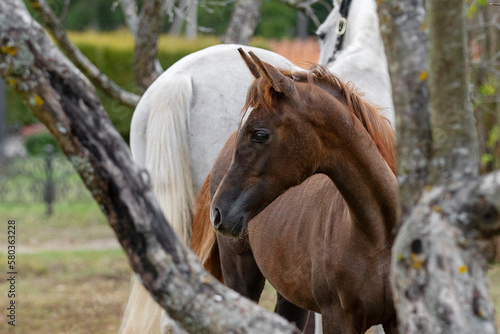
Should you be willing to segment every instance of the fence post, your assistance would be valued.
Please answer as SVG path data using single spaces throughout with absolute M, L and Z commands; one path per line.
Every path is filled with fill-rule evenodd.
M 298 16 L 297 31 L 297 35 L 300 40 L 306 40 L 308 36 L 308 17 L 306 13 L 302 11 L 298 11 Z
M 53 168 L 52 163 L 54 148 L 52 144 L 48 144 L 43 148 L 45 149 L 46 163 L 46 180 L 45 187 L 44 200 L 47 206 L 46 215 L 50 217 L 53 213 L 54 190 L 53 175 Z

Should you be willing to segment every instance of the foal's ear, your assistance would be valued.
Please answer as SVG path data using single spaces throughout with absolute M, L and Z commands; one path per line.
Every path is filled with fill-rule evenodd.
M 244 50 L 240 47 L 238 50 L 241 56 L 245 62 L 250 71 L 256 79 L 260 77 L 260 73 L 259 70 L 256 65 Z
M 259 69 L 262 77 L 266 79 L 275 91 L 282 93 L 286 95 L 291 95 L 294 90 L 294 84 L 292 80 L 288 77 L 284 75 L 273 66 L 260 60 L 251 50 L 249 53 L 251 57 L 255 64 Z

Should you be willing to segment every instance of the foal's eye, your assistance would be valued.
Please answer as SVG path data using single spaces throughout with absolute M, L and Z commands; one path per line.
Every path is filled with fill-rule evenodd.
M 257 130 L 253 132 L 252 137 L 252 141 L 256 143 L 264 143 L 269 139 L 270 135 L 266 130 Z

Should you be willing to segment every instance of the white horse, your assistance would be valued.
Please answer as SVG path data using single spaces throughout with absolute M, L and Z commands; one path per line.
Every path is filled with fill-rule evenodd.
M 275 66 L 298 70 L 290 61 L 275 53 L 260 49 L 238 45 L 217 45 L 194 53 L 185 57 L 170 67 L 146 91 L 137 106 L 132 119 L 130 138 L 131 151 L 135 161 L 149 171 L 157 199 L 164 213 L 178 235 L 188 245 L 195 197 L 225 141 L 236 128 L 241 117 L 240 110 L 244 104 L 247 90 L 253 78 L 236 50 L 241 46 L 247 52 L 251 50 L 261 59 Z M 344 25 L 339 27 L 341 0 L 334 0 L 334 8 L 326 20 L 318 29 L 321 50 L 320 63 L 324 63 L 332 57 L 338 38 L 345 32 L 342 50 L 336 52 L 334 61 L 327 64 L 328 68 L 344 80 L 353 82 L 371 103 L 384 108 L 384 114 L 394 125 L 394 117 L 387 63 L 379 30 L 375 0 L 353 0 Z M 162 310 L 135 278 L 119 333 L 157 333 L 175 330 L 175 324 L 162 322 Z
M 331 72 L 337 75 L 344 81 L 351 81 L 369 102 L 381 108 L 382 113 L 391 123 L 394 130 L 395 126 L 395 118 L 391 84 L 385 52 L 380 30 L 376 4 L 376 0 L 352 0 L 348 16 L 343 19 L 340 14 L 341 0 L 334 0 L 334 8 L 325 21 L 316 31 L 319 40 L 320 48 L 319 64 L 326 65 Z M 336 47 L 339 39 L 338 33 L 345 29 L 343 36 L 343 48 L 337 51 Z

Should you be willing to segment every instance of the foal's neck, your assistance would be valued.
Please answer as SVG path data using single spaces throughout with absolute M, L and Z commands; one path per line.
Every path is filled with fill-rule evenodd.
M 343 104 L 336 102 L 333 113 L 331 108 L 322 112 L 322 116 L 326 118 L 323 123 L 328 129 L 318 137 L 322 138 L 323 150 L 323 156 L 320 166 L 320 171 L 331 178 L 347 203 L 353 218 L 353 223 L 367 236 L 370 241 L 390 245 L 393 239 L 392 230 L 395 225 L 397 217 L 398 193 L 398 187 L 396 177 L 382 156 L 373 140 L 359 120 L 349 112 Z

